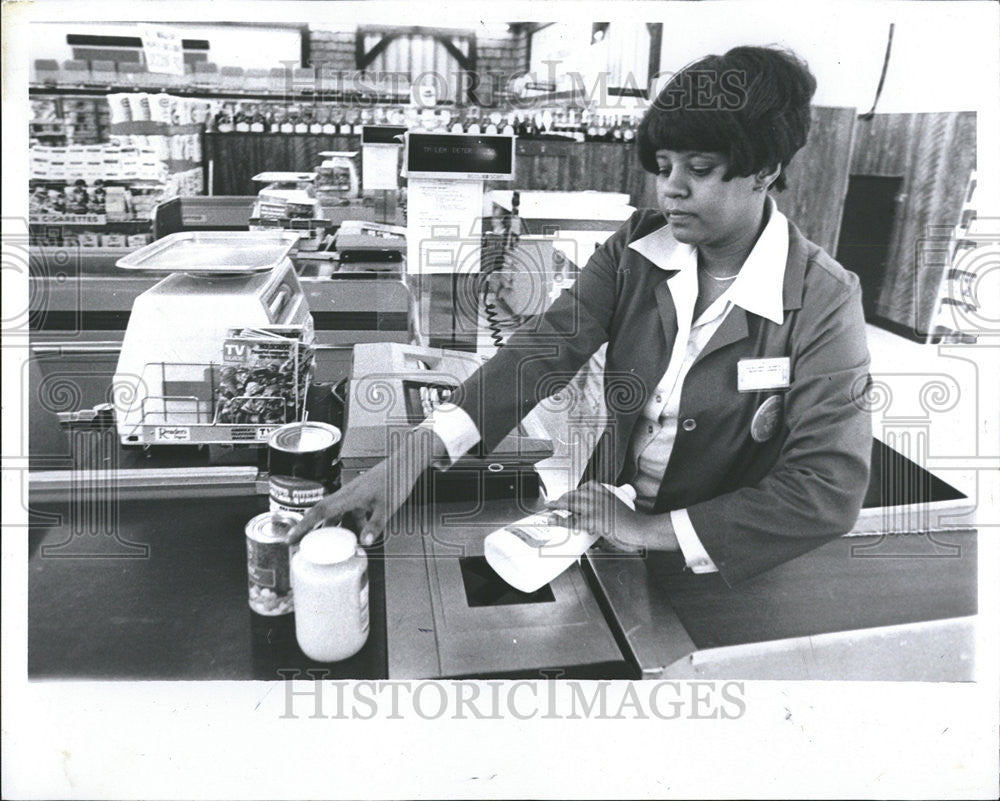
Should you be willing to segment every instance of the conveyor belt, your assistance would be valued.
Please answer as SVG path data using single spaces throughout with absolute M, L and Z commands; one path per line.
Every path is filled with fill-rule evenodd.
M 316 663 L 304 656 L 295 642 L 291 615 L 267 619 L 253 614 L 248 607 L 244 523 L 267 506 L 264 498 L 200 499 L 196 501 L 156 500 L 120 501 L 115 507 L 116 520 L 94 519 L 68 503 L 31 506 L 37 523 L 29 532 L 28 678 L 229 679 L 280 680 L 279 670 L 318 670 L 317 678 L 384 678 L 386 674 L 384 572 L 380 551 L 371 551 L 369 559 L 371 632 L 367 644 L 356 656 L 334 665 Z

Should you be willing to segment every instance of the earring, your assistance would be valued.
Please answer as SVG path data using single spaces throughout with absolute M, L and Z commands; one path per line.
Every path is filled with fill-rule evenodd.
M 766 187 L 767 186 L 760 184 L 758 184 L 754 186 L 753 191 L 758 192 L 763 191 Z

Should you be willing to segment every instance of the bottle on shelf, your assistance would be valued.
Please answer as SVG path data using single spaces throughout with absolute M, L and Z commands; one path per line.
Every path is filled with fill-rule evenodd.
M 314 106 L 308 110 L 309 122 L 309 134 L 321 134 L 323 131 L 323 125 L 319 118 L 320 106 Z
M 323 105 L 318 108 L 317 119 L 320 124 L 320 132 L 325 135 L 335 134 L 337 129 L 336 125 L 333 121 L 332 117 L 333 109 L 329 106 Z
M 478 114 L 466 118 L 466 133 L 476 133 L 480 134 L 484 132 L 487 123 L 485 117 Z
M 636 134 L 636 121 L 633 114 L 626 115 L 626 117 L 622 132 L 623 138 L 623 142 L 630 143 L 634 141 Z
M 554 116 L 551 109 L 546 108 L 541 113 L 541 122 L 539 126 L 539 134 L 549 133 L 553 132 Z
M 406 126 L 406 117 L 400 108 L 393 108 L 387 112 L 387 123 L 394 126 Z
M 284 108 L 280 106 L 277 106 L 271 111 L 270 116 L 268 130 L 271 133 L 282 133 L 282 127 L 285 121 L 285 112 Z
M 540 132 L 539 128 L 540 116 L 539 112 L 536 111 L 528 115 L 526 122 L 526 134 L 527 138 L 532 139 L 536 138 Z
M 531 118 L 532 124 L 532 135 L 537 137 L 544 133 L 545 133 L 543 112 L 540 110 L 535 110 L 535 111 Z
M 328 126 L 324 126 L 324 133 L 338 134 L 341 125 L 343 121 L 343 110 L 338 106 L 331 106 L 330 110 Z
M 250 123 L 250 132 L 257 133 L 264 133 L 267 129 L 267 117 L 268 107 L 263 104 L 257 104 L 254 108 Z
M 229 104 L 223 104 L 216 116 L 215 125 L 215 130 L 221 133 L 231 133 L 234 129 L 234 123 Z
M 417 117 L 416 124 L 416 130 L 423 132 L 433 132 L 436 128 L 438 120 L 434 110 L 425 108 L 420 111 Z
M 309 126 L 303 110 L 297 107 L 295 107 L 293 111 L 294 117 L 294 133 L 299 134 L 304 134 L 309 132 Z
M 241 103 L 237 108 L 236 114 L 234 116 L 234 131 L 241 133 L 248 133 L 250 130 L 250 117 L 247 111 Z
M 608 141 L 609 135 L 609 128 L 606 115 L 600 114 L 598 120 L 596 140 L 602 142 Z
M 343 136 L 346 135 L 350 135 L 353 129 L 353 125 L 349 110 L 344 110 L 338 129 L 338 134 Z

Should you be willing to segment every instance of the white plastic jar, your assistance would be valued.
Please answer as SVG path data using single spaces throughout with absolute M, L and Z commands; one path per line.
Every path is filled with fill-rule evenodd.
M 366 642 L 369 631 L 369 592 L 366 554 L 358 545 L 354 532 L 338 527 L 328 527 L 312 531 L 303 538 L 291 564 L 291 582 L 295 600 L 295 623 L 296 639 L 302 651 L 313 660 L 327 662 L 343 660 L 357 653 Z

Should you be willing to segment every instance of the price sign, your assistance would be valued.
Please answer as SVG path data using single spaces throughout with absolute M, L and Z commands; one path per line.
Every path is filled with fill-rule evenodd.
M 183 55 L 182 37 L 178 32 L 167 27 L 151 25 L 142 25 L 142 39 L 148 72 L 181 75 L 185 74 Z

